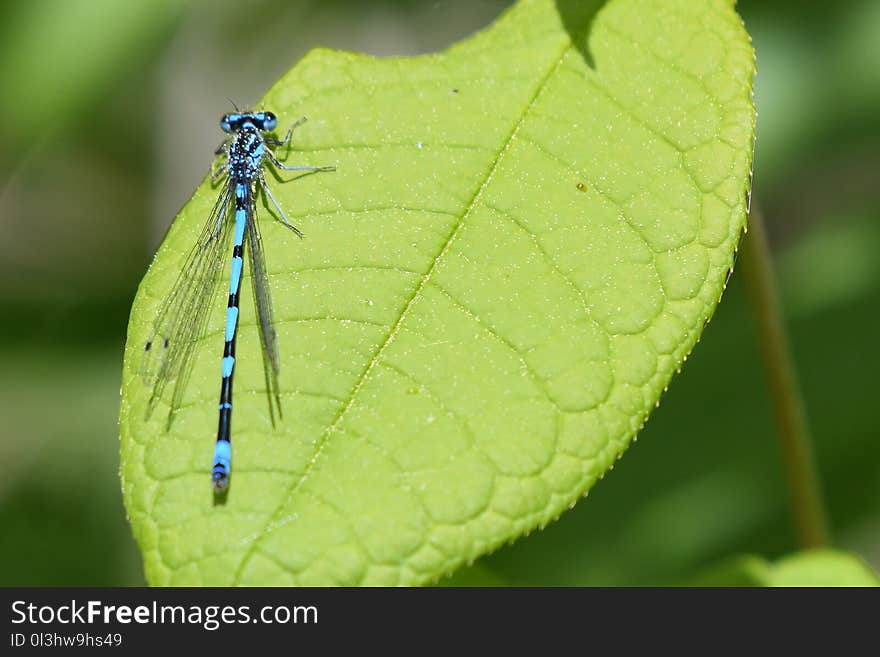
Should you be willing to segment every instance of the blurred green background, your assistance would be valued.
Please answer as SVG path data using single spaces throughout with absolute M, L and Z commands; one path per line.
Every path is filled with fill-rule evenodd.
M 383 55 L 436 51 L 484 26 L 508 4 L 499 0 L 376 0 L 278 0 L 191 2 L 180 0 L 42 0 L 0 6 L 0 224 L 5 246 L 0 263 L 0 528 L 0 585 L 143 585 L 140 558 L 126 522 L 119 489 L 117 415 L 122 352 L 129 305 L 162 233 L 206 171 L 219 137 L 218 118 L 235 102 L 247 106 L 311 47 L 326 46 Z M 764 210 L 781 280 L 783 299 L 813 430 L 836 546 L 853 550 L 880 569 L 880 434 L 876 384 L 880 367 L 880 4 L 874 0 L 845 0 L 837 3 L 742 0 L 738 6 L 758 50 L 758 131 L 754 195 Z M 501 584 L 660 584 L 687 581 L 701 570 L 733 554 L 748 552 L 773 558 L 796 549 L 779 454 L 750 312 L 739 271 L 691 358 L 633 447 L 588 497 L 554 524 L 480 561 L 480 576 Z

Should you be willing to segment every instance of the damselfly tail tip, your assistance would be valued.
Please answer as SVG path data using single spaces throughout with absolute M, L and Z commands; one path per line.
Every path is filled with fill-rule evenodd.
M 229 484 L 229 475 L 227 471 L 220 466 L 215 466 L 212 473 L 212 484 L 215 495 L 219 496 L 223 495 L 227 492 Z
M 225 494 L 228 488 L 229 484 L 231 460 L 231 447 L 230 442 L 226 439 L 221 438 L 216 441 L 212 472 L 212 482 L 215 494 L 219 496 Z

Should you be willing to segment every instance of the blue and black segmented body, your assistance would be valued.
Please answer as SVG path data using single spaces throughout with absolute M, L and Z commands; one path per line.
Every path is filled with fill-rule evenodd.
M 154 385 L 147 409 L 148 417 L 161 395 L 167 381 L 176 379 L 168 422 L 180 403 L 194 352 L 194 344 L 203 329 L 224 259 L 222 255 L 229 238 L 227 211 L 233 209 L 232 253 L 223 355 L 218 427 L 212 469 L 212 481 L 215 493 L 226 492 L 231 474 L 231 430 L 233 380 L 242 275 L 246 243 L 249 250 L 252 283 L 260 333 L 271 417 L 274 423 L 274 407 L 280 415 L 280 399 L 277 382 L 279 363 L 267 274 L 256 217 L 256 196 L 258 183 L 278 211 L 280 221 L 300 236 L 301 232 L 289 222 L 266 184 L 263 169 L 264 159 L 281 170 L 310 172 L 335 169 L 333 167 L 285 166 L 278 161 L 267 145 L 287 145 L 295 123 L 281 142 L 263 135 L 277 127 L 277 118 L 270 112 L 237 112 L 225 115 L 220 122 L 221 128 L 232 136 L 217 151 L 226 154 L 225 167 L 212 171 L 212 181 L 226 177 L 221 193 L 198 243 L 189 254 L 177 282 L 161 307 L 151 337 L 146 343 L 142 372 Z
M 227 172 L 234 189 L 234 210 L 235 224 L 223 356 L 218 428 L 212 472 L 212 479 L 215 490 L 222 492 L 227 488 L 231 467 L 231 440 L 232 386 L 235 363 L 235 351 L 238 321 L 245 235 L 248 230 L 248 216 L 254 216 L 253 201 L 255 184 L 262 170 L 262 161 L 265 148 L 260 131 L 267 128 L 265 117 L 258 115 L 236 115 L 231 122 L 228 115 L 221 124 L 226 130 L 236 133 L 227 153 Z
M 250 183 L 239 180 L 235 185 L 235 227 L 225 333 L 225 342 L 222 361 L 222 376 L 219 409 L 219 420 L 212 475 L 215 489 L 224 490 L 227 484 L 231 465 L 231 434 L 232 388 L 235 360 L 235 351 L 240 298 L 241 276 L 243 265 L 244 235 L 247 229 L 247 216 L 251 193 Z M 235 180 L 232 166 L 230 161 L 230 177 Z

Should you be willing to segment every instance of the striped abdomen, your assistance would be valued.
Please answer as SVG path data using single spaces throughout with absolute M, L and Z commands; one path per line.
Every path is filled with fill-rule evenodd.
M 235 215 L 234 238 L 226 321 L 225 340 L 222 363 L 222 376 L 219 409 L 219 422 L 213 463 L 212 478 L 215 492 L 220 493 L 224 492 L 228 486 L 231 467 L 231 437 L 232 387 L 235 362 L 235 354 L 244 248 L 244 238 L 247 225 L 251 192 L 249 182 L 238 182 L 234 184 L 235 202 Z

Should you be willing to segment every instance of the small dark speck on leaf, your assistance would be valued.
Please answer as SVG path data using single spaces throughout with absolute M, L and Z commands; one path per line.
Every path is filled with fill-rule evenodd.
M 578 182 L 576 186 L 579 191 L 583 192 L 587 190 L 587 186 L 586 184 L 582 182 Z
M 452 91 L 453 94 L 457 94 L 459 91 L 459 89 L 455 88 L 453 88 Z

